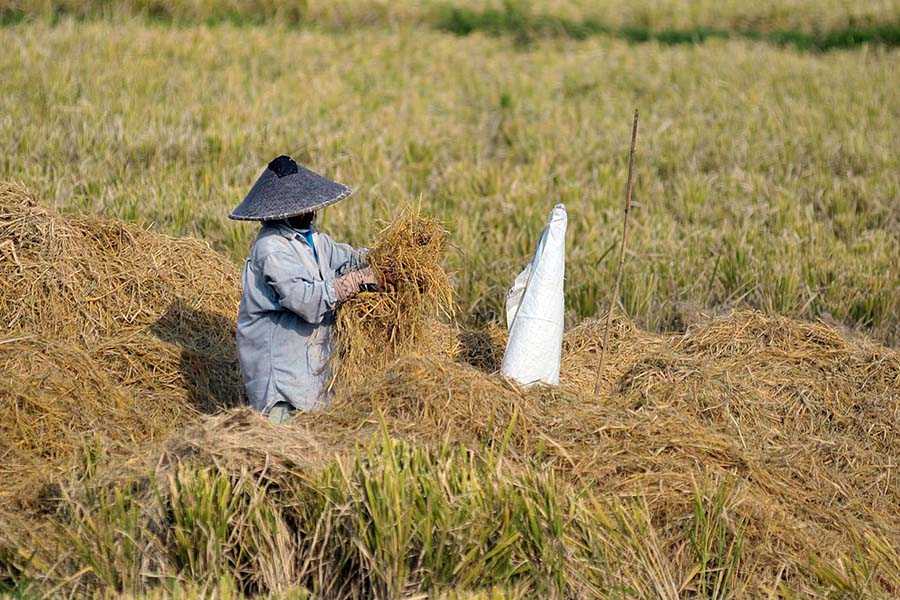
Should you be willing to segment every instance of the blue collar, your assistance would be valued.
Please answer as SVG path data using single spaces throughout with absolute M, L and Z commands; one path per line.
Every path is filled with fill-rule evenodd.
M 308 246 L 312 249 L 317 262 L 318 262 L 318 253 L 315 245 L 313 236 L 314 230 L 311 228 L 303 230 L 298 230 L 299 234 L 302 235 Z

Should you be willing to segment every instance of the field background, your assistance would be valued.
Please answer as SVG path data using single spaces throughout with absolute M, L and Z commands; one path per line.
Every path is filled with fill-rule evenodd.
M 94 2 L 74 0 L 0 4 L 7 26 L 1 30 L 0 177 L 20 180 L 61 209 L 104 213 L 176 235 L 197 235 L 242 261 L 254 230 L 226 219 L 268 159 L 283 151 L 358 190 L 352 200 L 326 212 L 321 225 L 339 237 L 364 245 L 384 219 L 406 203 L 418 204 L 448 222 L 456 248 L 451 258 L 462 315 L 477 323 L 499 318 L 505 289 L 529 255 L 544 217 L 554 202 L 565 202 L 570 212 L 567 294 L 570 321 L 602 311 L 612 287 L 614 262 L 606 253 L 618 234 L 631 110 L 642 109 L 634 225 L 621 303 L 642 325 L 677 330 L 697 309 L 746 305 L 808 319 L 824 318 L 864 329 L 892 345 L 900 335 L 900 78 L 896 73 L 899 2 L 706 2 L 543 2 L 521 3 L 347 2 Z M 791 43 L 789 33 L 842 34 L 852 48 L 822 52 Z M 548 15 L 562 23 L 601 22 L 609 34 L 547 27 Z M 846 31 L 882 30 L 881 42 L 857 45 Z M 729 31 L 737 35 L 688 44 L 690 32 Z M 634 42 L 637 29 L 648 32 L 648 43 Z M 688 37 L 652 37 L 662 31 L 685 33 Z M 760 36 L 779 31 L 780 43 Z
M 0 596 L 240 597 L 256 593 L 288 597 L 582 598 L 895 598 L 900 587 L 897 457 L 900 453 L 900 352 L 900 321 L 900 1 L 714 0 L 355 1 L 347 0 L 0 0 L 0 323 L 0 542 Z M 452 244 L 448 257 L 460 318 L 449 325 L 410 308 L 427 337 L 409 341 L 398 363 L 389 349 L 367 342 L 368 369 L 340 383 L 334 406 L 277 428 L 244 407 L 233 336 L 239 267 L 255 234 L 254 226 L 226 219 L 269 159 L 284 152 L 357 190 L 351 199 L 325 211 L 321 226 L 338 238 L 365 245 L 406 205 L 444 221 Z M 503 347 L 502 316 L 506 287 L 528 259 L 550 207 L 561 200 L 570 210 L 562 387 L 521 390 L 493 374 Z M 632 110 L 641 109 L 636 197 L 621 304 L 608 346 L 598 321 L 611 301 Z M 595 371 L 601 347 L 610 353 L 599 378 Z M 95 221 L 90 215 L 110 216 L 136 225 Z

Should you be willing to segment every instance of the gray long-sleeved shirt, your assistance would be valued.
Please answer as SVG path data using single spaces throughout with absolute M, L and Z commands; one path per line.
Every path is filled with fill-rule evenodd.
M 243 269 L 243 291 L 237 323 L 237 341 L 240 364 L 250 405 L 265 414 L 279 401 L 288 402 L 299 410 L 310 410 L 324 405 L 328 375 L 328 362 L 332 349 L 332 332 L 336 300 L 333 284 L 335 277 L 365 265 L 365 251 L 334 242 L 328 235 L 317 232 L 312 233 L 316 252 L 308 245 L 303 232 L 281 222 L 263 224 Z

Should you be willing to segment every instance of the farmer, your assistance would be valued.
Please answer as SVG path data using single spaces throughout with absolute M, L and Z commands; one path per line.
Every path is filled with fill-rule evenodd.
M 327 402 L 328 360 L 332 350 L 332 335 L 335 307 L 364 289 L 377 289 L 379 284 L 371 268 L 367 267 L 366 250 L 335 242 L 313 227 L 317 211 L 348 196 L 351 189 L 300 166 L 290 157 L 282 155 L 271 161 L 243 201 L 230 215 L 232 219 L 261 221 L 262 225 L 243 269 L 242 279 L 243 291 L 237 322 L 237 343 L 240 364 L 250 405 L 276 423 L 283 423 L 296 410 L 313 410 Z

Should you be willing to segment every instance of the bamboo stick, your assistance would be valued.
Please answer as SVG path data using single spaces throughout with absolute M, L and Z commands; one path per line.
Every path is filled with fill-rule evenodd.
M 627 243 L 628 219 L 632 203 L 633 183 L 633 171 L 637 134 L 639 113 L 636 107 L 634 113 L 629 156 L 622 236 L 614 290 L 610 300 L 609 308 L 607 312 L 602 345 L 597 365 L 594 389 L 594 395 L 599 395 L 600 379 L 603 368 L 608 342 L 611 317 L 619 296 Z

